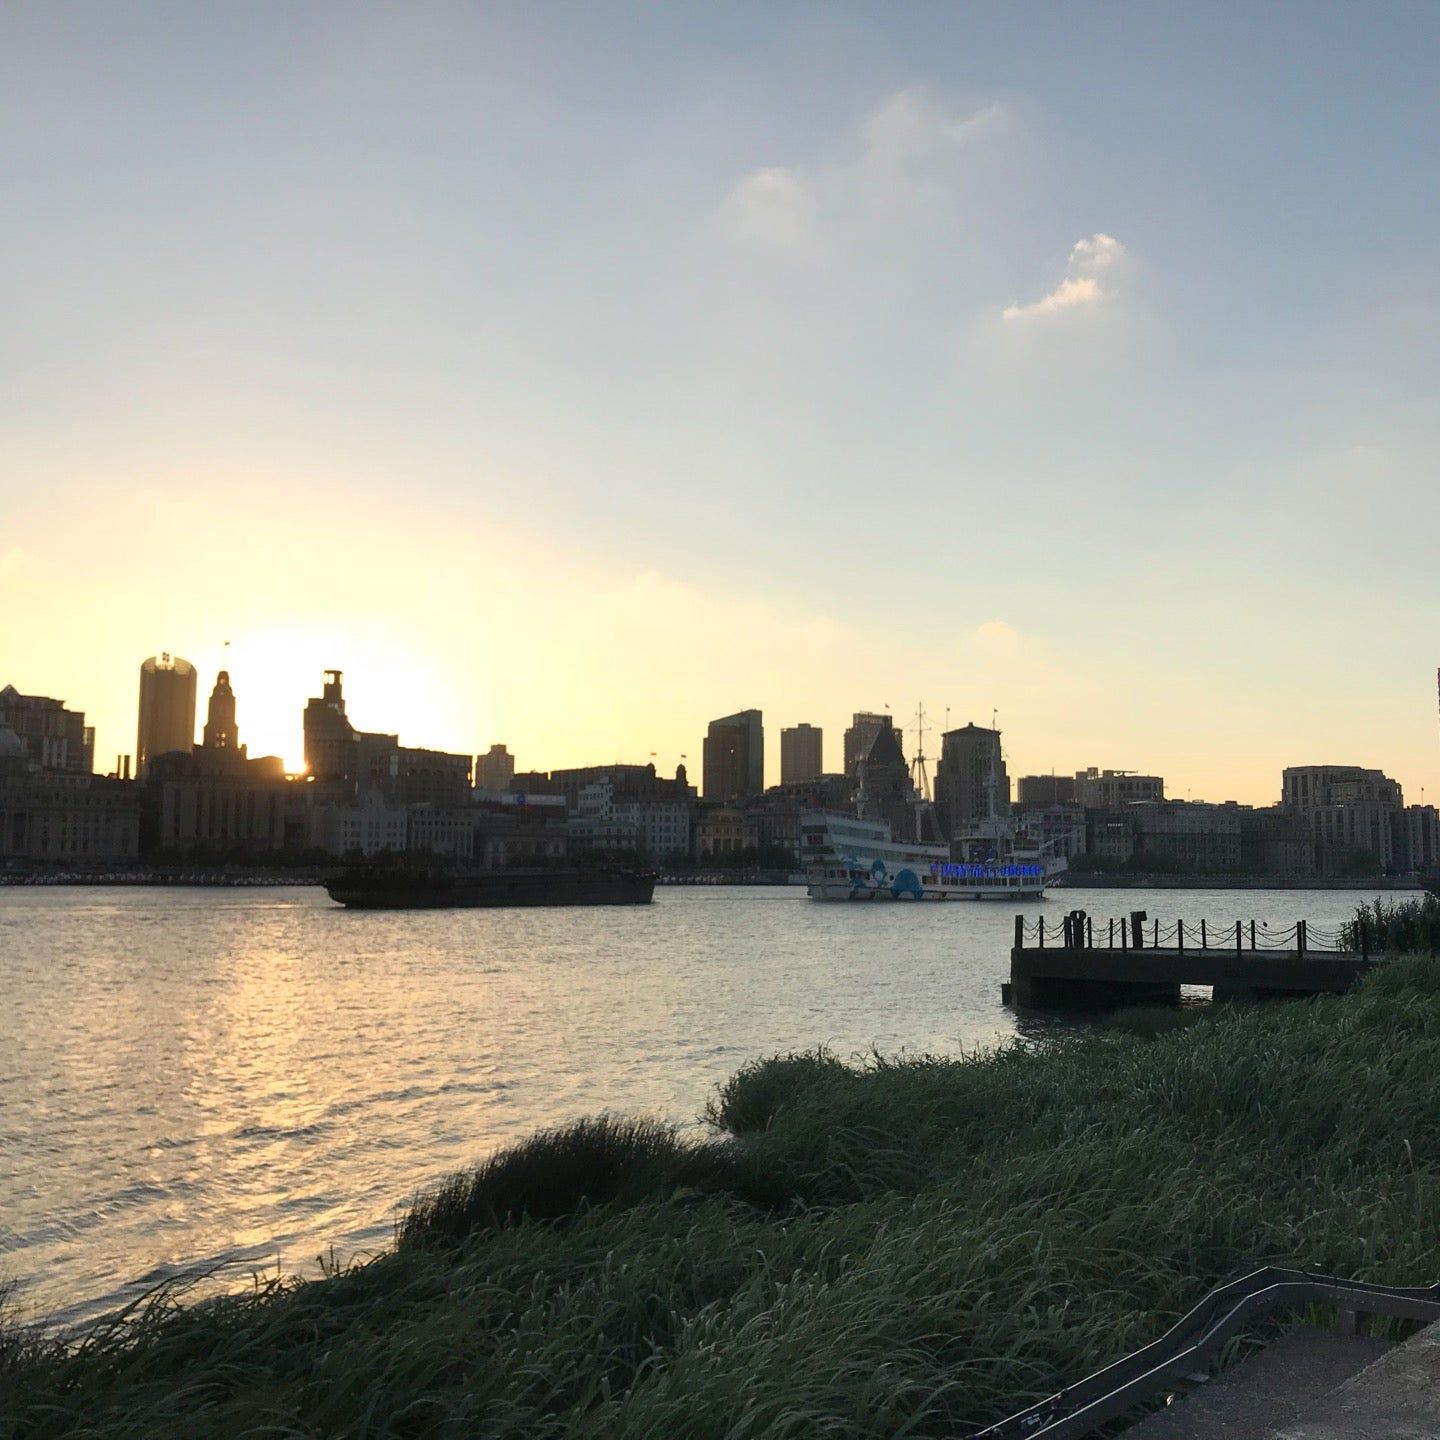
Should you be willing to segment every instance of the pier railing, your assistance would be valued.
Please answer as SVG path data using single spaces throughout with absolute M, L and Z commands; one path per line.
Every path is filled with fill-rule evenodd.
M 1186 921 L 1180 918 L 1165 924 L 1139 910 L 1126 917 L 1095 918 L 1078 909 L 1056 919 L 1015 917 L 1015 949 L 1039 948 L 1129 950 L 1164 950 L 1174 952 L 1224 950 L 1235 952 L 1283 951 L 1293 954 L 1369 954 L 1369 935 L 1363 921 L 1325 927 L 1301 919 L 1285 927 L 1258 921 Z

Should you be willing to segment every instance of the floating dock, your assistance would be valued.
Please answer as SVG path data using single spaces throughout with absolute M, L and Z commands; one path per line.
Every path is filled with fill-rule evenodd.
M 1095 920 L 1079 909 L 1064 916 L 1059 923 L 1016 915 L 1010 983 L 1002 988 L 1003 1001 L 1024 1007 L 1053 1008 L 1073 1007 L 1100 1008 L 1179 1001 L 1182 986 L 1209 986 L 1218 1001 L 1297 997 L 1348 992 L 1374 965 L 1363 930 L 1353 933 L 1349 926 L 1325 931 L 1301 921 L 1281 930 L 1253 922 L 1152 923 L 1142 910 L 1122 919 Z

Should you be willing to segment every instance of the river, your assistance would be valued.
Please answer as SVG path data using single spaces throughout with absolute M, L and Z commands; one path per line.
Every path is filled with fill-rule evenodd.
M 826 1044 L 844 1056 L 866 1051 L 956 1053 L 1010 1037 L 1017 1021 L 999 1004 L 1014 916 L 1010 906 L 815 904 L 796 888 L 672 888 L 641 908 L 349 913 L 310 889 L 0 888 L 0 1277 L 17 1281 L 23 1309 L 62 1325 L 85 1323 L 161 1282 L 204 1270 L 231 1284 L 255 1271 L 315 1274 L 319 1256 L 346 1258 L 388 1245 L 399 1206 L 420 1187 L 535 1129 L 605 1109 L 696 1121 L 717 1084 L 750 1058 Z M 1048 918 L 1075 904 L 1100 917 L 1142 906 L 1163 919 L 1340 924 L 1364 896 L 1354 891 L 1083 891 L 1045 902 Z

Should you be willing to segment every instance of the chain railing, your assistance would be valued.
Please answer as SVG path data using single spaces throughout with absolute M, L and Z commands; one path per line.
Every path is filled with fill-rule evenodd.
M 1285 926 L 1257 920 L 1152 920 L 1143 912 L 1133 912 L 1129 917 L 1093 917 L 1080 910 L 1056 918 L 1016 916 L 1015 948 L 1207 951 L 1227 950 L 1234 952 L 1282 951 L 1305 954 L 1362 954 L 1369 958 L 1367 927 L 1354 923 L 1323 927 L 1301 919 Z

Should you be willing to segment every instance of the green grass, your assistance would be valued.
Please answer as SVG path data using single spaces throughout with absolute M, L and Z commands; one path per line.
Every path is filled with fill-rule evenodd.
M 726 1085 L 713 1103 L 714 1138 L 688 1143 L 663 1126 L 606 1119 L 539 1137 L 418 1200 L 392 1253 L 321 1281 L 279 1283 L 201 1307 L 156 1301 L 73 1345 L 0 1347 L 0 1436 L 210 1436 L 765 1437 L 954 1435 L 1002 1415 L 1151 1338 L 1215 1284 L 1268 1261 L 1399 1283 L 1440 1279 L 1440 960 L 1416 956 L 1380 969 L 1351 997 L 1226 1010 L 1173 1033 L 1096 1033 L 1041 1050 L 1015 1045 L 988 1056 L 843 1063 L 820 1051 L 748 1066 Z

